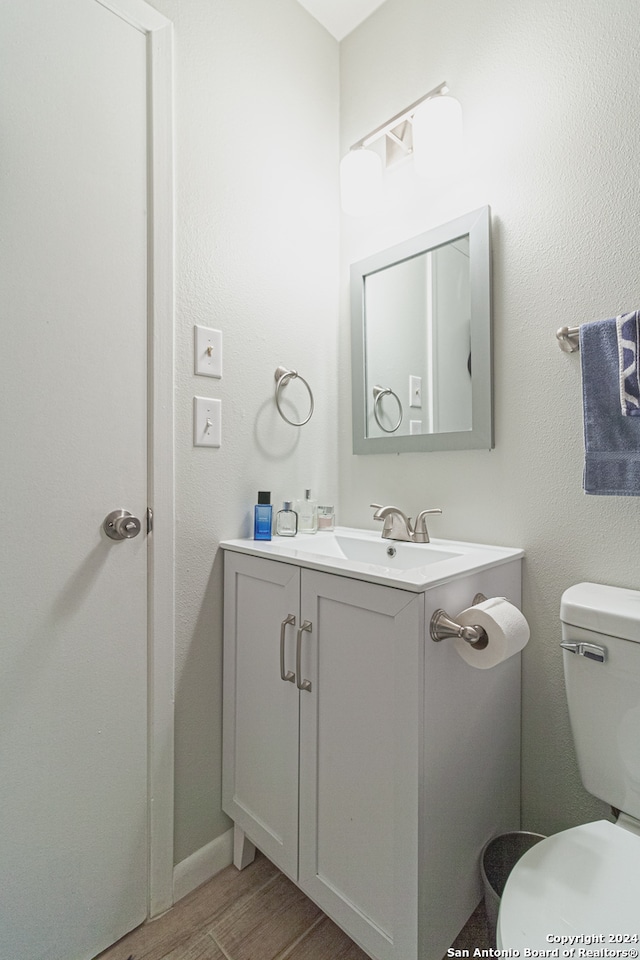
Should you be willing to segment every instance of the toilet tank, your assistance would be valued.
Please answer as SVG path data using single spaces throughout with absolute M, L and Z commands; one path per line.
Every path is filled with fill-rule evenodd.
M 561 611 L 564 675 L 571 725 L 581 777 L 585 787 L 590 793 L 635 818 L 640 820 L 640 591 L 582 582 L 571 587 L 562 596 Z

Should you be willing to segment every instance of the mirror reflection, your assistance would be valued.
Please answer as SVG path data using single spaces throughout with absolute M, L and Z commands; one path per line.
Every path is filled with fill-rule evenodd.
M 367 437 L 394 433 L 398 436 L 468 430 L 472 428 L 469 238 L 467 234 L 448 243 L 382 269 L 364 278 L 364 300 L 366 394 L 368 403 Z
M 354 453 L 491 447 L 492 443 L 491 390 L 489 208 L 485 207 L 351 266 L 352 297 L 352 352 Z

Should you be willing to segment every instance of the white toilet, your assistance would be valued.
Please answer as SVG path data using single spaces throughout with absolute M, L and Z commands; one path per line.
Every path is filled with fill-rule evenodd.
M 536 844 L 517 862 L 508 879 L 501 900 L 497 928 L 497 948 L 512 951 L 545 951 L 541 956 L 580 957 L 580 950 L 599 951 L 589 955 L 597 957 L 636 956 L 640 945 L 640 592 L 589 583 L 581 583 L 564 592 L 561 603 L 562 640 L 566 693 L 580 773 L 586 790 L 621 811 L 615 824 L 603 820 L 568 829 Z

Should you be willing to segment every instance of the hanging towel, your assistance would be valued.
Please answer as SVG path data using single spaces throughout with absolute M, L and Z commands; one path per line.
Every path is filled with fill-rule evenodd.
M 640 359 L 640 311 L 635 311 L 616 318 L 616 325 L 619 362 L 619 377 L 620 403 L 622 415 L 635 417 L 640 416 L 640 380 L 638 374 L 638 366 Z
M 585 463 L 583 480 L 585 493 L 599 495 L 640 496 L 640 417 L 620 416 L 619 363 L 616 318 L 604 320 L 581 324 L 579 333 L 582 374 L 585 456 Z

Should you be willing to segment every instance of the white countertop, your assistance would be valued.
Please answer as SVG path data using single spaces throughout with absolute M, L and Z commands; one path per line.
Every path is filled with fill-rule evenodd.
M 252 555 L 303 567 L 391 586 L 419 593 L 441 583 L 523 557 L 523 550 L 519 549 L 448 540 L 434 539 L 428 544 L 382 539 L 380 532 L 337 526 L 334 531 L 320 531 L 316 534 L 299 534 L 292 538 L 274 536 L 271 541 L 258 541 L 251 539 L 235 539 L 223 541 L 220 545 L 223 549 Z M 394 556 L 389 555 L 389 551 L 396 551 Z

